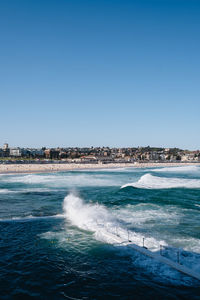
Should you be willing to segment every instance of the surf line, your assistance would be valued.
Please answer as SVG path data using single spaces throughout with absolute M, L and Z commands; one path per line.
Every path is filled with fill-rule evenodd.
M 150 257 L 162 263 L 167 265 L 180 272 L 191 277 L 196 279 L 200 281 L 200 274 L 190 269 L 171 260 L 159 254 L 155 253 L 154 253 L 146 248 L 143 243 L 143 247 L 141 247 L 135 244 L 129 243 L 131 244 L 126 244 L 126 246 L 132 249 L 141 253 L 146 256 Z M 102 233 L 108 238 L 110 239 L 112 236 L 113 241 L 114 241 L 119 244 L 123 244 L 123 243 L 120 238 L 111 233 L 110 232 L 108 236 L 106 232 Z

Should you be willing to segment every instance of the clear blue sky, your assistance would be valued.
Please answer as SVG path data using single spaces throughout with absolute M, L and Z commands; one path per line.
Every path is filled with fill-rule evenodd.
M 12 146 L 121 146 L 156 146 L 200 149 L 200 1 L 184 0 L 161 1 L 95 0 L 61 0 L 57 1 L 33 0 L 0 0 L 0 147 L 6 141 Z

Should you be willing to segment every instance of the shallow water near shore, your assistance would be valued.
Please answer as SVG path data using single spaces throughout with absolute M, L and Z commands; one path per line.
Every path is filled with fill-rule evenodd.
M 128 239 L 141 247 L 144 243 L 149 250 L 159 253 L 162 244 L 162 255 L 176 262 L 179 253 L 180 263 L 200 273 L 200 166 L 185 166 L 183 167 L 143 168 L 125 168 L 101 170 L 84 170 L 53 173 L 0 175 L 0 299 L 153 299 L 200 299 L 200 282 L 176 271 L 167 266 L 127 248 Z M 112 237 L 113 233 L 121 239 L 121 244 L 113 243 Z

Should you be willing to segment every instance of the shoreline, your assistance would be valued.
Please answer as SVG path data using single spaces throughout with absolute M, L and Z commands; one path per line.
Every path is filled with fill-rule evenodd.
M 151 167 L 149 168 L 157 167 L 190 166 L 192 165 L 199 166 L 200 164 L 199 162 L 190 162 L 182 163 L 170 162 L 168 163 L 146 162 L 144 163 L 121 163 L 99 164 L 77 164 L 73 163 L 69 164 L 9 164 L 11 165 L 5 164 L 0 164 L 0 174 L 14 174 L 23 173 L 27 174 L 36 173 L 49 173 L 54 172 L 71 171 L 103 169 L 129 168 L 146 168 Z

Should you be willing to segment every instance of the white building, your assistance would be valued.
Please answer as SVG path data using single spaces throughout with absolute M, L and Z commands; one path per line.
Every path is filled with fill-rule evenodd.
M 10 148 L 10 156 L 21 157 L 22 156 L 22 152 L 20 148 Z
M 9 147 L 8 144 L 9 143 L 5 143 L 3 146 L 3 150 L 6 151 L 7 151 Z

